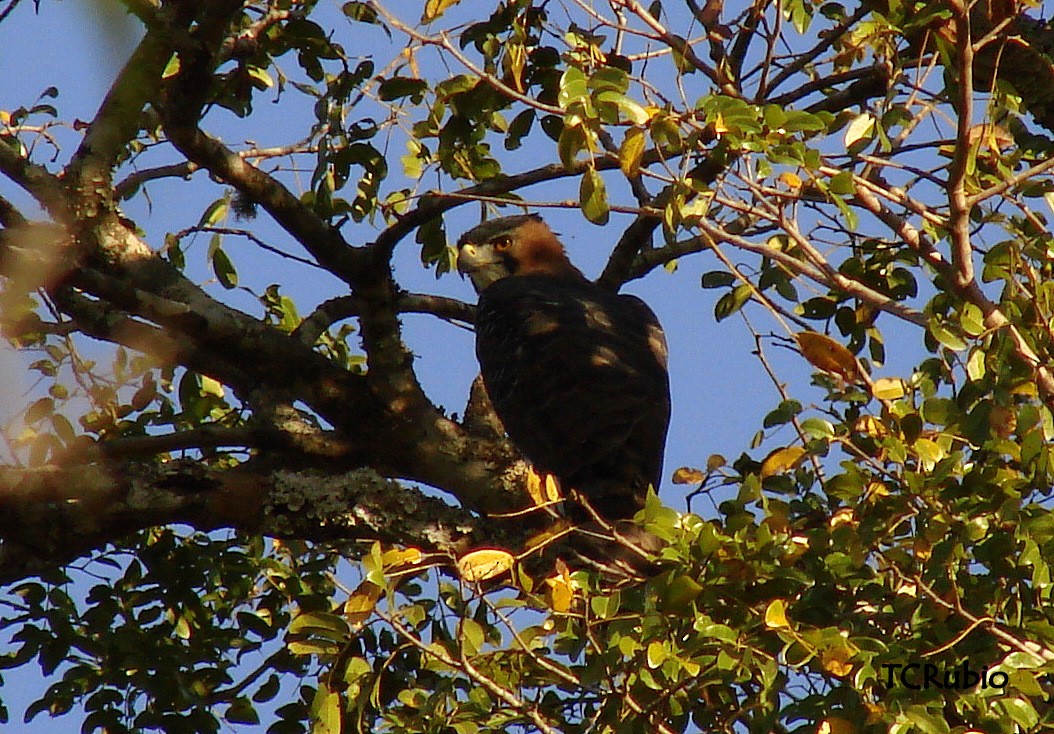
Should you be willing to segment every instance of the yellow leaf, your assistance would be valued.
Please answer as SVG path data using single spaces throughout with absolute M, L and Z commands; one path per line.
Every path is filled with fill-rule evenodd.
M 161 78 L 163 79 L 167 79 L 179 73 L 181 66 L 180 58 L 177 54 L 173 54 L 163 71 Z
M 468 553 L 458 559 L 456 566 L 461 577 L 468 582 L 477 582 L 487 580 L 499 576 L 512 568 L 516 560 L 509 552 L 499 549 L 480 549 Z
M 805 448 L 797 446 L 791 446 L 775 450 L 769 454 L 763 462 L 760 471 L 761 478 L 769 477 L 793 469 L 801 460 L 806 454 Z
M 353 625 L 359 625 L 366 621 L 371 615 L 384 592 L 383 588 L 369 581 L 363 581 L 343 605 L 343 613 L 346 620 Z
M 519 44 L 510 44 L 506 50 L 505 61 L 516 91 L 522 93 L 526 90 L 523 84 L 523 73 L 527 58 L 527 54 L 523 45 Z
M 816 332 L 806 331 L 795 335 L 796 340 L 803 357 L 815 367 L 823 371 L 835 374 L 850 382 L 856 382 L 859 376 L 856 358 L 846 347 L 827 336 Z
M 547 594 L 550 608 L 559 613 L 569 612 L 577 586 L 570 576 L 567 566 L 561 561 L 557 565 L 558 574 L 544 580 L 548 587 Z
M 343 729 L 342 723 L 343 717 L 343 705 L 340 693 L 331 690 L 326 686 L 319 686 L 314 696 L 310 709 L 312 721 L 312 734 L 339 734 Z
M 422 552 L 416 548 L 411 547 L 403 549 L 391 549 L 384 552 L 381 559 L 383 568 L 388 569 L 398 566 L 409 565 L 414 565 L 420 563 L 423 557 Z
M 619 161 L 620 169 L 626 177 L 634 177 L 638 175 L 642 158 L 646 143 L 645 133 L 641 128 L 631 127 L 625 134 L 619 153 Z
M 895 400 L 907 394 L 908 390 L 908 385 L 903 379 L 886 377 L 875 380 L 872 389 L 872 393 L 875 398 L 881 400 Z
M 1036 383 L 1033 381 L 1027 381 L 1019 383 L 1010 389 L 1010 394 L 1034 398 L 1038 396 L 1038 389 Z
M 535 505 L 542 506 L 562 499 L 558 484 L 554 475 L 540 473 L 534 467 L 530 467 L 526 479 L 526 488 L 528 493 Z
M 853 671 L 853 665 L 848 659 L 848 651 L 841 648 L 836 648 L 823 651 L 821 654 L 821 663 L 825 670 L 836 676 L 843 677 L 847 676 Z
M 441 17 L 447 9 L 457 4 L 461 0 L 427 0 L 422 18 L 422 23 L 429 23 Z
M 563 499 L 559 484 L 554 474 L 546 474 L 543 491 L 546 501 L 550 502 L 559 501 Z
M 773 629 L 788 628 L 789 624 L 786 615 L 786 603 L 781 599 L 774 599 L 768 606 L 765 612 L 764 620 L 766 626 Z
M 846 719 L 839 717 L 829 717 L 820 722 L 817 728 L 817 734 L 854 734 L 855 728 L 853 724 Z
M 789 189 L 796 190 L 801 189 L 803 183 L 801 178 L 795 173 L 787 171 L 782 173 L 778 176 L 778 180 L 788 187 Z
M 10 112 L 4 110 L 0 110 L 0 124 L 6 125 L 10 125 L 11 117 Z
M 891 493 L 884 483 L 876 481 L 872 481 L 867 485 L 865 492 L 865 499 L 870 502 L 873 502 L 880 498 L 890 496 Z
M 844 507 L 837 510 L 832 516 L 829 521 L 829 525 L 831 529 L 836 528 L 841 525 L 848 525 L 856 527 L 857 523 L 854 512 L 851 508 Z
M 854 424 L 854 431 L 877 438 L 882 438 L 889 435 L 889 430 L 880 420 L 871 415 L 862 415 Z
M 917 585 L 913 582 L 904 581 L 900 583 L 895 590 L 895 594 L 915 598 L 917 597 Z
M 653 641 L 647 646 L 646 657 L 648 667 L 653 669 L 659 667 L 665 661 L 668 656 L 661 642 L 657 641 Z
M 672 478 L 673 483 L 678 484 L 696 484 L 702 482 L 705 478 L 705 474 L 699 469 L 691 467 L 680 467 L 674 471 Z
M 847 149 L 857 142 L 872 135 L 874 129 L 875 119 L 870 113 L 865 112 L 857 116 L 848 126 L 844 138 L 844 144 Z
M 713 124 L 713 131 L 715 135 L 719 136 L 730 131 L 730 127 L 727 127 L 722 114 L 719 112 Z

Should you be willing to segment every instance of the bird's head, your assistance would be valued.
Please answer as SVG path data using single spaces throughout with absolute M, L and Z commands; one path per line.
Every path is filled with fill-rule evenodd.
M 458 241 L 458 270 L 470 278 L 476 291 L 480 293 L 493 283 L 506 277 L 533 274 L 542 274 L 580 279 L 585 277 L 570 262 L 562 245 L 540 216 L 529 214 L 505 217 L 487 221 L 464 233 Z

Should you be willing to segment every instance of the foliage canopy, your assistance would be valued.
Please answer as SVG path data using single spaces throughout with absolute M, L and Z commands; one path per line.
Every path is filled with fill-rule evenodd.
M 263 725 L 271 732 L 663 731 L 1022 732 L 1050 729 L 1054 634 L 1051 606 L 1054 289 L 1049 209 L 1054 206 L 1054 36 L 1029 0 L 917 2 L 503 0 L 489 3 L 426 0 L 420 18 L 395 2 L 122 0 L 143 35 L 89 121 L 62 117 L 63 81 L 0 109 L 1 326 L 40 383 L 2 432 L 0 566 L 10 674 L 36 664 L 50 684 L 23 716 L 75 714 L 85 731 L 207 732 Z M 459 419 L 437 408 L 422 389 L 398 317 L 411 312 L 470 324 L 472 305 L 403 288 L 391 258 L 410 247 L 439 275 L 453 265 L 445 222 L 464 206 L 493 214 L 560 207 L 615 233 L 600 282 L 614 288 L 690 257 L 713 263 L 700 285 L 717 291 L 715 320 L 742 319 L 780 397 L 741 456 L 677 469 L 672 481 L 715 499 L 712 510 L 684 514 L 651 499 L 638 520 L 666 542 L 651 579 L 621 583 L 561 559 L 508 555 L 529 540 L 509 511 L 546 498 L 548 489 L 501 436 L 478 388 Z M 767 354 L 788 345 L 815 369 L 812 386 L 782 381 Z M 325 271 L 346 294 L 315 303 L 289 296 L 291 282 Z M 209 202 L 173 229 L 157 213 L 183 189 L 209 192 Z M 274 145 L 243 144 L 267 103 L 289 116 Z M 891 339 L 921 355 L 911 374 L 879 376 Z M 252 291 L 239 278 L 259 260 L 279 264 L 285 281 Z M 37 21 L 23 2 L 8 0 L 0 33 Z M 204 274 L 194 238 L 208 241 Z

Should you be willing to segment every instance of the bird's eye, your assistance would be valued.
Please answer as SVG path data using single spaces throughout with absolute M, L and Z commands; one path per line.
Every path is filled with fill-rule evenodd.
M 503 252 L 509 249 L 512 244 L 512 238 L 508 236 L 503 236 L 493 240 L 494 248 L 499 252 Z

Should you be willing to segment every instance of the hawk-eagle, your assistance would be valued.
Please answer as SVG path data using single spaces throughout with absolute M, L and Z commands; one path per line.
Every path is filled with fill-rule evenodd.
M 665 336 L 654 314 L 644 302 L 634 296 L 617 294 L 589 280 L 570 262 L 560 241 L 538 215 L 519 215 L 490 220 L 466 232 L 458 241 L 458 269 L 470 278 L 479 296 L 476 330 L 476 352 L 486 390 L 512 442 L 538 470 L 555 475 L 565 489 L 577 489 L 603 518 L 615 521 L 632 517 L 642 506 L 649 486 L 659 487 L 670 408 Z

